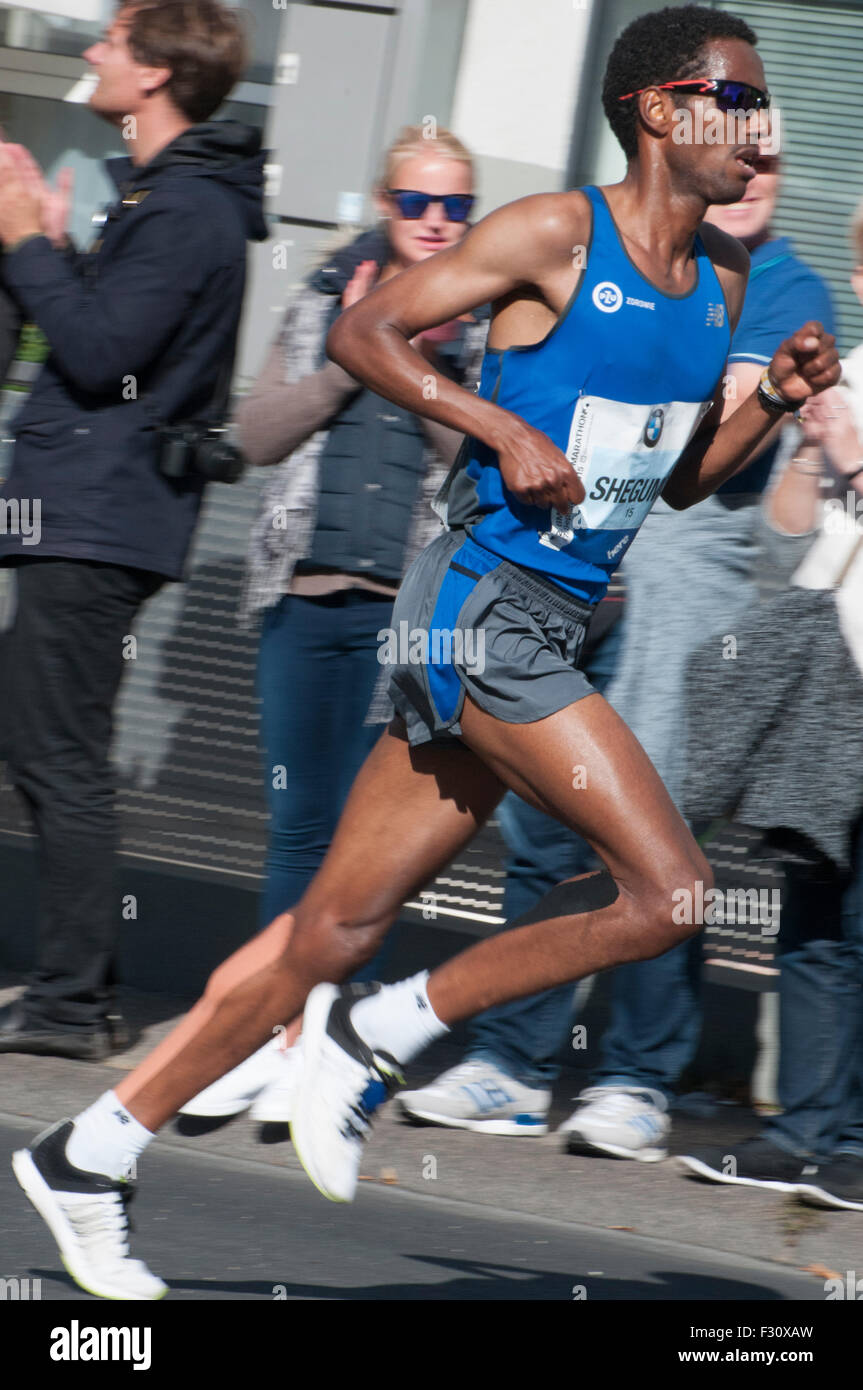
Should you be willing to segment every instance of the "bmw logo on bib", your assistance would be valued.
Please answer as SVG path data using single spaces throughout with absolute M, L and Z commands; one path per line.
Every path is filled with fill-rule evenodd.
M 652 448 L 657 444 L 662 434 L 664 421 L 664 410 L 660 407 L 655 407 L 650 413 L 644 430 L 643 439 L 646 446 Z

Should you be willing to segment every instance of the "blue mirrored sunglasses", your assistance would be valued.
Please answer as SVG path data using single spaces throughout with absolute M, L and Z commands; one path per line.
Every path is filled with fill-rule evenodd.
M 401 217 L 410 220 L 416 220 L 423 216 L 431 203 L 442 203 L 448 219 L 454 222 L 464 222 L 468 217 L 475 201 L 474 195 L 461 194 L 435 195 L 417 191 L 398 189 L 388 189 L 387 192 L 397 203 Z

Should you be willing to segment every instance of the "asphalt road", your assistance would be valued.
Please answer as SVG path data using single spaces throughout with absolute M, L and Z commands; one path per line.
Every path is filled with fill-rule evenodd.
M 141 1185 L 133 1206 L 133 1251 L 171 1286 L 170 1300 L 507 1300 L 558 1301 L 586 1300 L 695 1301 L 824 1300 L 824 1283 L 808 1275 L 735 1255 L 618 1232 L 611 1232 L 369 1184 L 351 1207 L 328 1204 L 299 1172 L 226 1156 L 155 1148 L 141 1164 Z M 33 1136 L 33 1122 L 7 1120 L 0 1122 L 0 1277 L 41 1279 L 41 1299 L 95 1301 L 72 1284 L 60 1264 L 51 1236 L 16 1184 L 9 1165 L 10 1153 Z

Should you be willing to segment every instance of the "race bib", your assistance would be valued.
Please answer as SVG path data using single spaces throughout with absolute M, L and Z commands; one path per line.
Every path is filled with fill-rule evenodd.
M 668 402 L 652 406 L 623 403 L 595 396 L 579 396 L 574 412 L 566 452 L 569 460 L 581 480 L 586 494 L 583 502 L 564 513 L 552 508 L 550 530 L 538 533 L 541 544 L 563 550 L 581 532 L 608 531 L 635 531 L 640 527 L 684 449 L 713 402 Z

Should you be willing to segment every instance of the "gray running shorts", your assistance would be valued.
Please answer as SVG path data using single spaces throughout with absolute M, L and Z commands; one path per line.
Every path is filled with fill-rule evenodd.
M 391 627 L 379 634 L 378 660 L 390 667 L 389 696 L 406 725 L 410 744 L 458 738 L 465 691 L 482 710 L 506 723 L 534 723 L 595 692 L 576 665 L 594 608 L 532 573 L 503 560 L 474 542 L 464 530 L 443 533 L 422 552 L 407 572 L 395 602 Z

